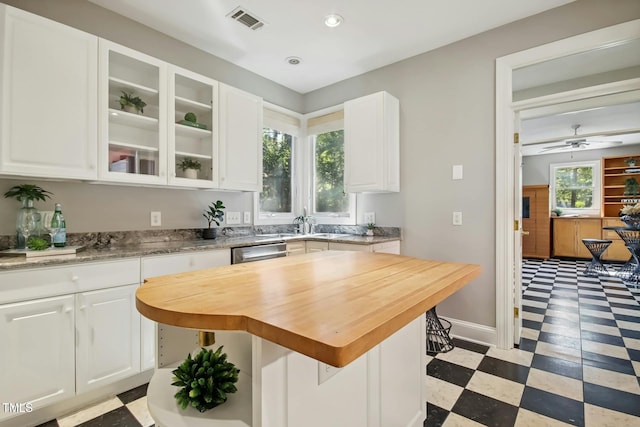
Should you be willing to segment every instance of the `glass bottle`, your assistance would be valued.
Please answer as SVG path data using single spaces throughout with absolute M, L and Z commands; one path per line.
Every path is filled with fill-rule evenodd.
M 18 212 L 16 224 L 16 249 L 22 249 L 26 248 L 26 242 L 25 235 L 27 236 L 31 235 L 36 231 L 33 225 L 37 225 L 39 218 L 39 214 L 37 210 L 33 205 L 34 201 L 31 199 L 21 199 L 22 207 Z
M 52 227 L 60 229 L 53 237 L 53 243 L 54 247 L 64 247 L 66 244 L 66 223 L 62 212 L 60 203 L 55 203 L 55 210 L 51 222 Z

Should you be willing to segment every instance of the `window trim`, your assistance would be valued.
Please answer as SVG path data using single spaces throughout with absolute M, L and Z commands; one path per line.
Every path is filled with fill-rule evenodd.
M 549 199 L 550 211 L 557 207 L 555 206 L 556 196 L 556 170 L 561 168 L 572 167 L 592 167 L 592 172 L 593 191 L 592 194 L 593 204 L 591 208 L 566 208 L 560 207 L 563 212 L 563 216 L 570 215 L 587 215 L 600 216 L 602 204 L 601 189 L 601 172 L 599 159 L 589 161 L 580 161 L 557 163 L 552 163 L 549 165 L 550 169 L 549 182 L 550 195 Z
M 291 182 L 292 212 L 282 213 L 268 213 L 260 211 L 260 192 L 254 192 L 253 197 L 253 225 L 271 225 L 292 224 L 297 212 L 300 211 L 300 181 L 302 178 L 301 169 L 302 171 L 301 142 L 304 138 L 303 130 L 304 126 L 303 115 L 268 102 L 264 102 L 262 107 L 293 118 L 300 120 L 301 126 L 296 133 L 292 131 L 296 130 L 290 124 L 286 124 L 283 129 L 275 129 L 281 132 L 286 133 L 292 136 L 292 161 Z M 263 123 L 263 128 L 277 128 L 270 123 Z

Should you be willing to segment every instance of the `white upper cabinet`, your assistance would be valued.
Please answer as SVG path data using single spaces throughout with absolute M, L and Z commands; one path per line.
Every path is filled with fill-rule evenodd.
M 169 104 L 168 157 L 169 185 L 208 188 L 218 187 L 218 82 L 214 80 L 175 66 L 169 65 Z
M 224 84 L 220 83 L 219 88 L 220 139 L 219 146 L 219 162 L 220 172 L 219 185 L 220 189 L 249 191 L 262 191 L 262 147 L 263 107 L 262 98 Z
M 152 184 L 167 184 L 167 64 L 160 60 L 106 40 L 100 39 L 99 64 L 99 175 L 101 180 L 109 181 Z M 131 98 L 139 98 L 144 104 L 137 103 L 141 108 L 121 107 L 120 98 L 125 95 Z
M 345 192 L 400 192 L 399 175 L 399 100 L 385 91 L 373 94 L 345 102 L 344 107 L 345 149 Z
M 0 174 L 77 179 L 95 179 L 97 175 L 97 63 L 98 37 L 0 3 Z

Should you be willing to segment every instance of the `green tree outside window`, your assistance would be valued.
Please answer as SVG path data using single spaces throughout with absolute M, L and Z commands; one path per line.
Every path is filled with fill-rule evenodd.
M 315 148 L 315 212 L 342 213 L 349 211 L 349 198 L 344 191 L 344 130 L 337 130 L 316 135 Z
M 281 213 L 285 213 L 292 212 L 292 146 L 293 138 L 291 135 L 269 128 L 263 128 L 263 189 L 259 196 L 260 212 Z
M 564 167 L 555 169 L 555 207 L 566 208 L 584 209 L 593 207 L 593 168 L 588 166 L 581 166 L 579 167 Z

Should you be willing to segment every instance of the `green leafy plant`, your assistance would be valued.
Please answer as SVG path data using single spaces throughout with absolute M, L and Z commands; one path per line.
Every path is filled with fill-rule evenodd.
M 185 114 L 184 119 L 186 121 L 194 123 L 197 123 L 197 119 L 196 115 L 192 112 L 189 112 Z
M 201 168 L 201 164 L 198 160 L 187 157 L 185 157 L 181 162 L 176 165 L 183 171 L 187 170 L 188 169 L 200 170 Z
M 27 248 L 38 251 L 42 250 L 46 250 L 49 246 L 49 244 L 45 239 L 38 237 L 31 237 L 27 242 Z
M 50 197 L 51 192 L 45 190 L 38 186 L 30 184 L 23 184 L 12 187 L 6 192 L 4 194 L 4 198 L 15 198 L 19 201 L 26 200 L 37 200 L 46 201 L 46 199 Z
M 554 212 L 557 216 L 561 216 L 563 212 L 562 209 L 558 208 L 554 208 L 553 210 L 552 208 L 552 212 Z
M 124 110 L 126 106 L 133 106 L 138 112 L 143 113 L 143 109 L 147 104 L 143 101 L 142 101 L 140 97 L 136 96 L 134 97 L 133 93 L 130 93 L 125 91 L 121 91 L 122 93 L 119 100 L 120 105 L 122 110 Z
M 172 371 L 174 376 L 172 385 L 182 387 L 174 396 L 183 410 L 190 406 L 201 412 L 211 409 L 225 402 L 229 395 L 237 391 L 235 384 L 238 380 L 239 369 L 232 363 L 227 361 L 227 355 L 222 352 L 223 345 L 215 351 L 203 348 L 193 359 L 190 353 L 177 369 Z
M 366 227 L 367 227 L 368 230 L 374 230 L 376 226 L 375 223 L 367 223 Z
M 624 160 L 624 161 L 628 166 L 633 167 L 636 165 L 637 161 L 635 158 L 631 157 Z
M 226 208 L 225 207 L 222 202 L 219 200 L 214 203 L 211 203 L 207 210 L 202 214 L 207 220 L 208 224 L 208 228 L 212 228 L 211 227 L 212 222 L 215 222 L 219 226 L 224 217 L 224 211 L 221 210 Z

